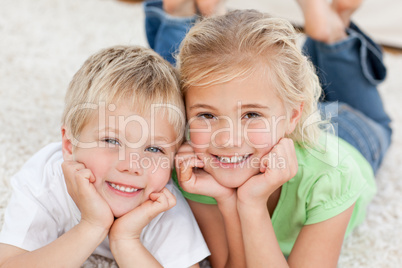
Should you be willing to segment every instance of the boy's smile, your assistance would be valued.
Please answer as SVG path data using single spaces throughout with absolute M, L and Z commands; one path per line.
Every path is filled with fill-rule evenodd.
M 95 177 L 94 185 L 97 191 L 108 203 L 115 217 L 119 217 L 134 209 L 148 199 L 151 193 L 161 191 L 170 178 L 171 167 L 177 144 L 174 144 L 177 136 L 173 128 L 160 113 L 155 113 L 154 118 L 149 115 L 143 116 L 126 105 L 117 105 L 116 109 L 94 112 L 95 116 L 84 126 L 79 137 L 79 144 L 73 149 L 75 160 L 84 164 L 86 168 L 90 169 Z
M 212 175 L 223 186 L 234 188 L 241 186 L 247 179 L 259 173 L 261 157 L 269 153 L 271 149 L 280 139 L 293 130 L 297 122 L 294 118 L 297 114 L 293 114 L 290 120 L 283 103 L 274 90 L 268 74 L 258 67 L 248 78 L 237 78 L 228 82 L 205 87 L 190 87 L 186 94 L 186 109 L 189 120 L 190 143 L 198 157 L 204 161 L 205 165 L 204 170 Z

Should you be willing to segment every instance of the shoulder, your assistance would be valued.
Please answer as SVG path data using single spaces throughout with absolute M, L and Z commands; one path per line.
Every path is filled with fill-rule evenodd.
M 52 143 L 46 146 L 33 155 L 12 178 L 11 181 L 13 186 L 18 185 L 28 185 L 35 188 L 45 186 L 48 178 L 49 174 L 58 176 L 62 178 L 61 167 L 62 159 L 61 142 L 56 143 Z
M 47 146 L 38 152 L 28 160 L 18 173 L 14 175 L 11 181 L 12 189 L 12 194 L 9 203 L 5 212 L 4 223 L 1 235 L 1 241 L 28 250 L 34 250 L 43 246 L 54 240 L 65 231 L 65 228 L 71 228 L 74 224 L 78 215 L 72 215 L 71 212 L 73 207 L 69 196 L 65 186 L 63 174 L 61 169 L 62 157 L 60 143 L 55 143 Z
M 314 147 L 305 146 L 303 147 L 297 144 L 295 146 L 299 168 L 307 175 L 311 175 L 315 174 L 315 177 L 323 175 L 330 176 L 333 174 L 336 176 L 340 173 L 344 175 L 355 173 L 373 178 L 373 172 L 371 166 L 355 148 L 343 140 L 331 134 L 325 134 L 324 137 L 321 137 L 320 142 Z
M 305 202 L 307 217 L 306 224 L 315 223 L 332 217 L 342 212 L 355 203 L 361 196 L 368 195 L 372 195 L 375 191 L 374 175 L 370 165 L 357 150 L 343 140 L 328 134 L 324 142 L 321 142 L 317 148 L 306 148 L 298 146 L 297 151 L 299 166 L 299 170 L 294 182 L 297 184 L 297 191 L 305 197 Z

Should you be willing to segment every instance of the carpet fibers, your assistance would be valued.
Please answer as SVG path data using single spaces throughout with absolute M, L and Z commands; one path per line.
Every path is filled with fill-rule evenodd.
M 63 108 L 63 98 L 70 79 L 88 56 L 105 47 L 120 44 L 134 44 L 146 46 L 143 21 L 143 12 L 141 4 L 133 4 L 112 0 L 71 0 L 67 1 L 55 0 L 2 0 L 0 6 L 0 168 L 0 229 L 4 219 L 4 212 L 11 194 L 11 190 L 9 180 L 30 156 L 48 143 L 60 140 L 60 119 Z M 385 61 L 389 71 L 387 79 L 380 88 L 386 107 L 393 120 L 394 135 L 391 147 L 377 176 L 378 193 L 369 207 L 367 218 L 345 241 L 339 261 L 339 267 L 402 267 L 402 181 L 399 177 L 402 173 L 402 111 L 401 107 L 402 95 L 402 55 L 385 53 Z M 92 256 L 83 267 L 117 267 L 114 262 L 97 256 Z

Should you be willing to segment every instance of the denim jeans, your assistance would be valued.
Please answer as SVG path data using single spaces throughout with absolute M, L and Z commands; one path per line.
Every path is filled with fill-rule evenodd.
M 391 121 L 384 109 L 381 98 L 376 87 L 386 77 L 386 69 L 383 63 L 381 49 L 355 25 L 351 24 L 347 30 L 348 38 L 334 44 L 326 44 L 307 38 L 302 51 L 309 57 L 315 66 L 323 88 L 323 99 L 319 106 L 324 117 L 331 116 L 331 122 L 335 127 L 336 134 L 356 148 L 368 161 L 376 172 L 390 144 L 392 131 L 389 125 Z M 197 16 L 182 18 L 173 17 L 163 12 L 162 0 L 152 0 L 144 3 L 146 33 L 150 47 L 171 63 L 176 64 L 174 55 L 178 50 L 180 44 L 188 31 L 197 20 Z

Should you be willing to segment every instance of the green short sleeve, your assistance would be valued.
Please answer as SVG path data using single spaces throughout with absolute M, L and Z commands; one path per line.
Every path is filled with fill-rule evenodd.
M 306 212 L 306 224 L 314 224 L 331 218 L 343 212 L 353 205 L 367 186 L 367 182 L 360 170 L 358 166 L 354 167 L 352 160 L 344 159 L 344 161 L 349 161 L 343 165 L 342 164 L 333 172 L 324 174 L 316 180 L 307 197 Z
M 207 204 L 217 204 L 216 200 L 213 197 L 195 194 L 189 193 L 183 190 L 180 186 L 178 182 L 176 170 L 174 169 L 173 168 L 172 174 L 172 178 L 174 182 L 177 186 L 181 192 L 183 196 L 187 199 L 200 203 Z

